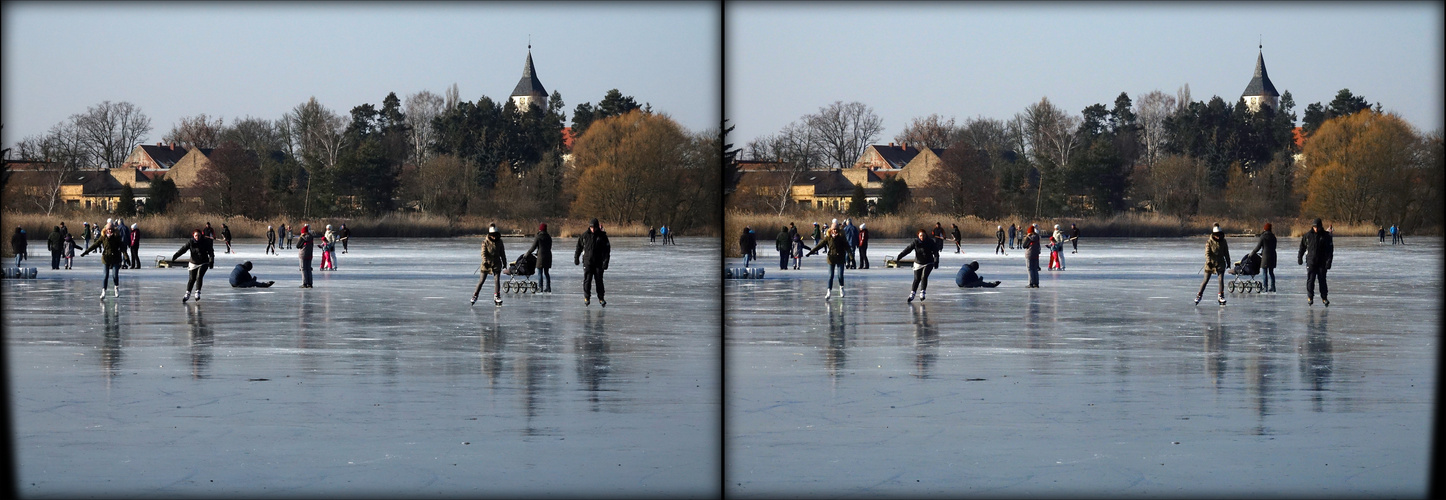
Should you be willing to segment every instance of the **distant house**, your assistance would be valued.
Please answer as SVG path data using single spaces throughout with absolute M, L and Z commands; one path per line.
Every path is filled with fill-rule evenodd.
M 905 143 L 900 144 L 891 143 L 867 146 L 852 168 L 843 169 L 841 172 L 851 183 L 864 185 L 866 192 L 881 190 L 883 181 L 892 178 L 901 179 L 910 190 L 928 186 L 930 174 L 942 164 L 942 157 L 946 150 L 941 148 L 914 148 Z M 928 198 L 915 198 L 920 201 L 929 202 Z
M 154 145 L 137 145 L 122 163 L 122 168 L 129 168 L 145 172 L 170 170 L 183 157 L 189 152 L 185 146 L 178 146 L 174 143 L 158 143 Z
M 839 170 L 812 170 L 798 174 L 788 192 L 789 201 L 799 208 L 846 210 L 849 206 L 855 185 Z M 743 161 L 730 191 L 735 194 L 747 194 L 776 200 L 784 194 L 778 190 L 783 188 L 792 172 L 786 171 L 786 164 L 770 162 L 753 162 Z M 878 189 L 865 189 L 865 198 L 871 204 L 876 203 L 879 196 Z
M 172 167 L 164 173 L 164 177 L 175 183 L 179 196 L 179 201 L 188 202 L 199 202 L 201 197 L 198 185 L 199 176 L 201 171 L 209 167 L 211 163 L 210 157 L 214 149 L 210 148 L 193 148 L 174 163 Z
M 120 200 L 123 184 L 107 169 L 94 169 L 63 172 L 54 168 L 41 168 L 46 165 L 55 165 L 44 162 L 14 162 L 6 165 L 24 164 L 22 168 L 5 171 L 5 197 L 9 207 L 12 200 L 35 199 L 47 199 L 55 187 L 58 175 L 60 184 L 56 199 L 57 203 L 78 208 L 112 210 Z M 134 200 L 143 204 L 146 200 L 147 190 L 133 188 Z

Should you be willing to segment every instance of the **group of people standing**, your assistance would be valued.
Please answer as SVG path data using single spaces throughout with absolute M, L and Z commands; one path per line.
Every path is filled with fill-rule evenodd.
M 127 227 L 122 219 L 108 219 L 104 226 L 97 224 L 93 225 L 84 221 L 80 234 L 85 244 L 78 244 L 64 222 L 60 222 L 47 237 L 47 248 L 51 253 L 51 261 L 52 269 L 72 269 L 76 249 L 83 250 L 91 246 L 91 242 L 102 237 L 105 229 L 110 229 L 117 233 L 120 240 L 119 263 L 122 268 L 136 268 L 140 266 L 138 255 L 140 233 L 135 223 Z M 17 227 L 12 239 L 12 249 L 16 255 L 16 266 L 19 267 L 22 260 L 28 259 L 27 236 L 22 228 Z
M 1327 281 L 1326 276 L 1333 263 L 1333 238 L 1330 230 L 1325 227 L 1321 219 L 1316 218 L 1301 239 L 1297 254 L 1298 265 L 1306 266 L 1306 288 L 1308 305 L 1314 305 L 1315 289 L 1318 283 L 1323 306 L 1329 306 Z M 1206 253 L 1205 276 L 1194 300 L 1195 304 L 1199 303 L 1212 276 L 1218 277 L 1219 289 L 1216 302 L 1225 306 L 1224 289 L 1225 272 L 1232 267 L 1228 244 L 1219 225 L 1215 224 L 1207 241 Z M 1276 279 L 1274 271 L 1277 266 L 1276 239 L 1270 223 L 1265 223 L 1255 246 L 1247 255 L 1251 258 L 1259 258 L 1264 290 L 1270 292 L 1276 292 Z
M 656 243 L 658 237 L 661 236 L 663 240 L 662 244 L 667 245 L 669 244 L 676 245 L 676 241 L 674 240 L 675 232 L 665 225 L 657 228 L 650 226 L 648 232 L 650 245 Z
M 610 242 L 598 219 L 594 218 L 579 237 L 575 248 L 574 263 L 583 267 L 583 289 L 585 306 L 590 305 L 593 285 L 596 285 L 598 302 L 601 306 L 606 307 L 603 273 L 608 269 L 610 262 Z M 501 306 L 501 274 L 508 269 L 508 261 L 501 235 L 495 224 L 491 224 L 481 244 L 481 264 L 479 268 L 481 276 L 474 289 L 469 303 L 475 304 L 489 276 L 494 280 L 494 305 Z M 551 293 L 552 238 L 543 222 L 539 227 L 532 244 L 524 253 L 524 257 L 536 259 L 536 267 L 543 292 Z
M 1404 244 L 1404 241 L 1402 232 L 1398 225 L 1393 225 L 1388 229 L 1382 226 L 1378 230 L 1378 234 L 1379 242 L 1384 243 L 1387 235 L 1389 233 L 1392 245 L 1399 244 Z

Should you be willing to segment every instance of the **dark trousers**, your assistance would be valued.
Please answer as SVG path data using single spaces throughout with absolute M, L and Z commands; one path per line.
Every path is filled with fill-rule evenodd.
M 111 283 L 112 275 L 114 286 L 118 287 L 119 283 L 119 273 L 120 267 L 119 263 L 113 264 L 107 264 L 103 263 L 104 267 L 103 284 L 102 289 L 106 288 Z
M 601 301 L 604 297 L 604 293 L 603 270 L 592 267 L 585 267 L 583 277 L 583 288 L 585 299 L 590 298 L 591 294 L 592 284 L 596 281 L 597 295 Z
M 474 290 L 473 297 L 477 297 L 480 293 L 489 275 L 491 276 L 495 276 L 494 283 L 494 295 L 500 295 L 500 289 L 501 285 L 500 272 L 491 274 L 483 272 Z
M 998 241 L 996 248 L 996 253 L 1000 253 L 1001 254 L 1005 253 L 1005 242 L 1001 240 L 1002 241 Z
M 1037 254 L 1035 255 L 1031 255 L 1027 257 L 1027 264 L 1029 276 L 1029 286 L 1037 288 L 1039 283 L 1038 279 L 1039 265 L 1039 258 Z
M 869 262 L 866 255 L 867 245 L 862 245 L 858 247 L 859 255 L 859 268 L 865 269 L 869 268 Z
M 268 254 L 275 254 L 276 247 L 274 240 L 268 240 L 268 244 L 265 253 Z
M 342 238 L 341 241 L 343 248 L 343 253 L 347 253 L 348 251 L 348 239 L 350 238 Z
M 301 259 L 301 270 L 303 274 L 303 286 L 312 286 L 312 278 L 311 259 Z
M 928 277 L 934 265 L 926 265 L 921 268 L 913 270 L 913 280 L 911 288 L 911 291 L 926 290 L 928 282 Z
M 834 281 L 835 271 L 837 269 L 838 284 L 841 289 L 844 284 L 844 275 L 845 263 L 830 263 L 829 266 L 830 271 L 829 276 L 829 289 L 832 290 Z
M 1010 236 L 1008 239 L 1008 248 L 1012 249 L 1015 248 L 1015 236 Z
M 850 269 L 856 268 L 857 264 L 855 257 L 855 248 L 851 246 L 848 250 L 847 258 L 846 267 Z
M 1071 239 L 1072 249 L 1073 251 L 1077 251 L 1077 239 Z
M 189 276 L 187 286 L 187 291 L 189 292 L 193 290 L 199 291 L 202 287 L 204 275 L 210 266 L 203 265 L 193 269 L 189 269 Z
M 60 263 L 62 252 L 58 250 L 53 250 L 55 251 L 51 251 L 52 257 L 52 269 L 60 269 Z
M 1203 296 L 1204 291 L 1208 284 L 1212 276 L 1218 276 L 1218 282 L 1219 288 L 1218 295 L 1223 296 L 1225 285 L 1225 276 L 1223 271 L 1219 272 L 1221 273 L 1215 274 L 1206 273 L 1196 297 Z
M 1307 266 L 1307 272 L 1306 291 L 1309 298 L 1313 298 L 1315 294 L 1315 282 L 1319 281 L 1320 295 L 1323 299 L 1327 298 L 1328 292 L 1327 281 L 1326 277 L 1327 273 L 1327 269 L 1322 266 Z
M 551 281 L 549 268 L 538 268 L 539 276 L 539 284 L 543 290 L 549 292 L 551 291 L 550 287 Z
M 131 268 L 139 268 L 138 245 L 130 246 L 130 252 Z
M 780 259 L 780 269 L 784 270 L 788 269 L 788 265 L 789 255 L 788 251 L 779 251 Z

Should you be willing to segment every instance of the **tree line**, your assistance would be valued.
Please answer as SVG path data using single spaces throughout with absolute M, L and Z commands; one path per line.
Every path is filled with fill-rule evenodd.
M 1253 111 L 1242 98 L 1232 103 L 1216 96 L 1204 101 L 1193 101 L 1187 84 L 1172 95 L 1156 90 L 1134 99 L 1122 91 L 1112 102 L 1091 104 L 1075 115 L 1042 98 L 1007 120 L 977 117 L 960 122 L 937 114 L 914 118 L 893 141 L 916 147 L 945 149 L 939 165 L 924 184 L 914 189 L 892 180 L 875 211 L 931 210 L 956 216 L 973 215 L 989 219 L 1012 215 L 1046 217 L 1107 215 L 1127 211 L 1146 211 L 1178 216 L 1215 216 L 1251 219 L 1305 215 L 1325 217 L 1348 223 L 1403 224 L 1420 228 L 1441 227 L 1442 142 L 1440 130 L 1425 134 L 1345 88 L 1330 102 L 1309 104 L 1299 133 L 1296 129 L 1295 101 L 1289 90 L 1280 96 L 1279 107 L 1263 106 Z M 774 201 L 753 202 L 754 208 L 781 212 L 787 207 L 787 190 L 809 170 L 850 167 L 868 145 L 878 140 L 882 122 L 867 104 L 835 102 L 784 127 L 780 132 L 751 140 L 738 156 L 785 164 Z M 864 194 L 861 185 L 853 192 L 854 205 L 862 204 Z M 1304 147 L 1297 146 L 1296 133 L 1302 134 Z
M 510 99 L 495 101 L 485 95 L 473 102 L 461 100 L 455 83 L 442 95 L 423 90 L 402 99 L 393 91 L 376 104 L 363 102 L 344 114 L 331 110 L 312 97 L 276 120 L 248 117 L 226 120 L 201 114 L 180 119 L 160 140 L 180 146 L 209 149 L 210 166 L 199 173 L 196 184 L 206 212 L 259 219 L 281 214 L 301 217 L 373 215 L 399 210 L 417 210 L 456 218 L 466 215 L 486 215 L 500 218 L 589 217 L 606 211 L 615 222 L 667 225 L 681 229 L 715 224 L 719 196 L 716 188 L 721 156 L 718 131 L 692 132 L 614 88 L 596 103 L 580 103 L 573 112 L 571 148 L 564 137 L 565 116 L 561 94 L 554 91 L 545 104 L 518 111 Z M 11 157 L 58 162 L 71 170 L 94 167 L 117 168 L 151 130 L 150 121 L 134 104 L 106 102 L 53 127 L 48 133 L 19 140 Z M 172 181 L 153 182 L 148 212 L 163 212 L 180 197 Z M 648 182 L 620 184 L 617 179 L 640 179 Z M 570 168 L 563 160 L 570 154 L 576 157 Z

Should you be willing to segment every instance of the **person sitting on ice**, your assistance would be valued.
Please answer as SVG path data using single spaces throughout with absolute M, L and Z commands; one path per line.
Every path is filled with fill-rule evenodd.
M 253 266 L 249 260 L 235 266 L 229 277 L 230 285 L 235 288 L 263 287 L 269 287 L 273 285 L 274 281 L 261 282 L 249 273 Z
M 963 266 L 956 274 L 955 281 L 958 286 L 967 288 L 984 287 L 994 287 L 999 285 L 1000 281 L 986 282 L 976 273 L 980 264 L 976 261 L 971 261 Z

